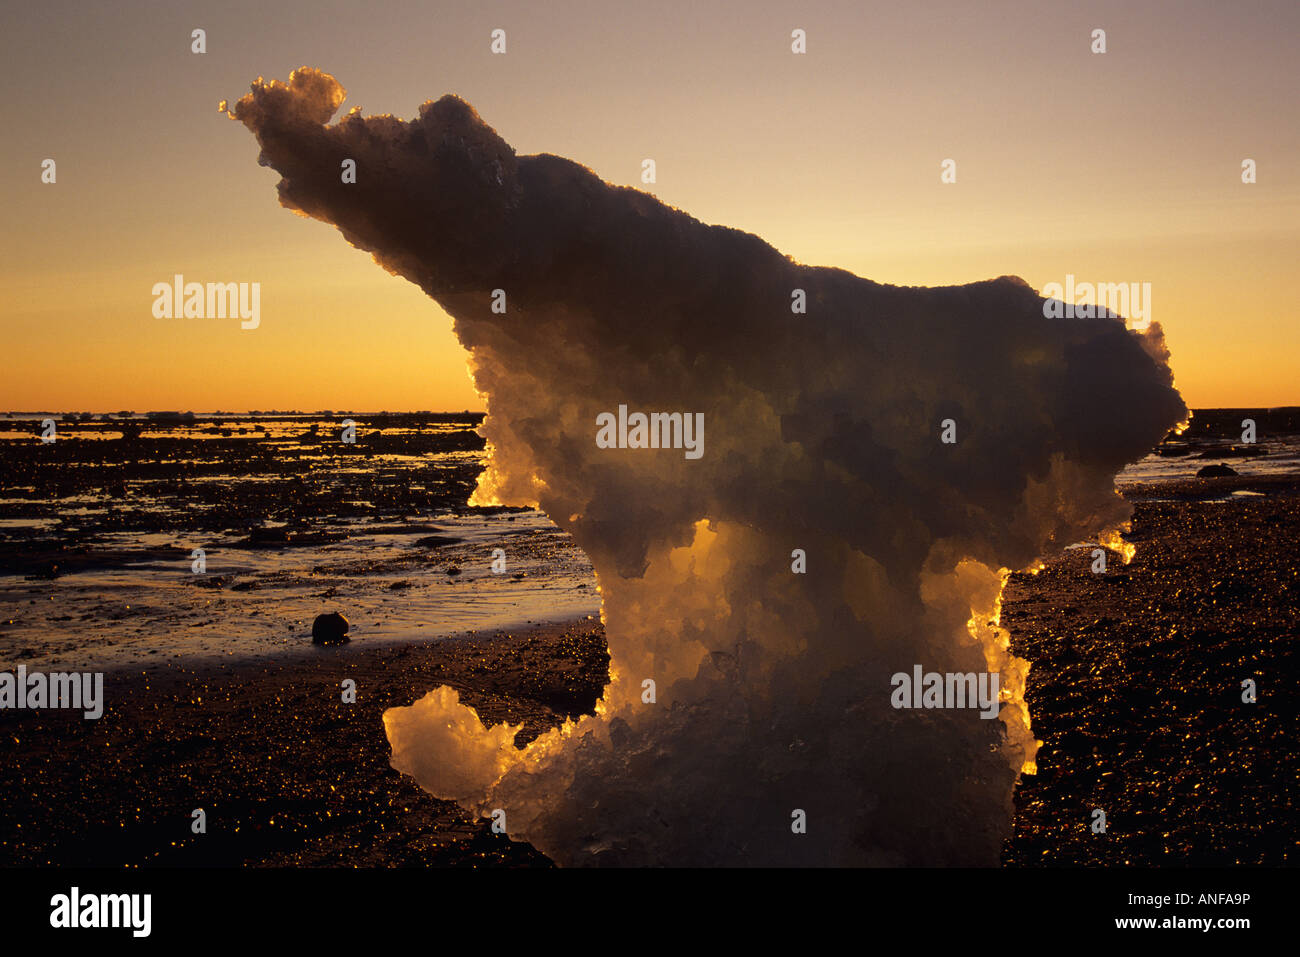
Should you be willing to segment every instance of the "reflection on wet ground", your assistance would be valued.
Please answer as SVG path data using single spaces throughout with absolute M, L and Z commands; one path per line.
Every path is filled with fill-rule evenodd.
M 316 613 L 338 610 L 350 619 L 354 639 L 397 640 L 527 623 L 598 616 L 600 603 L 589 562 L 567 537 L 535 510 L 467 507 L 466 503 L 482 468 L 483 441 L 474 431 L 482 416 L 417 414 L 209 418 L 175 421 L 57 421 L 55 442 L 40 442 L 40 419 L 1 425 L 4 469 L 0 492 L 0 663 L 96 668 L 168 658 L 261 655 L 304 643 Z M 348 422 L 355 426 L 355 442 L 342 441 Z

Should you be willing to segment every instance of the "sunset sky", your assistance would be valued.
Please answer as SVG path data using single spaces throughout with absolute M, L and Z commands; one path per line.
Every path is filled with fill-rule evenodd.
M 0 41 L 3 114 L 0 332 L 6 355 L 0 410 L 481 409 L 448 317 L 414 285 L 388 275 L 326 226 L 283 210 L 249 132 L 217 111 L 218 100 L 238 98 L 257 75 L 282 79 L 303 64 L 334 73 L 363 112 L 412 117 L 423 100 L 459 93 L 521 154 L 551 152 L 580 161 L 609 182 L 640 187 L 704 221 L 750 230 L 800 262 L 841 267 L 882 283 L 944 286 L 1015 273 L 1039 290 L 1072 274 L 1080 281 L 1152 283 L 1152 317 L 1164 325 L 1178 385 L 1190 407 L 1300 405 L 1300 335 L 1291 288 L 1300 250 L 1298 4 L 1281 2 L 899 4 L 755 2 L 564 3 L 294 2 L 80 4 L 54 1 L 8 13 Z M 245 332 L 236 320 L 154 319 L 151 287 L 180 273 L 188 280 L 261 283 L 261 327 Z M 492 29 L 507 30 L 507 54 L 489 52 Z M 642 187 L 641 161 L 656 160 L 658 183 Z M 940 161 L 957 160 L 957 183 L 940 183 Z M 792 29 L 807 31 L 808 53 L 791 54 Z M 207 30 L 207 53 L 191 53 L 192 29 Z M 41 183 L 43 159 L 57 161 L 57 184 Z M 1258 183 L 1241 183 L 1243 159 L 1256 160 Z M 1105 29 L 1108 53 L 1091 53 L 1093 29 Z

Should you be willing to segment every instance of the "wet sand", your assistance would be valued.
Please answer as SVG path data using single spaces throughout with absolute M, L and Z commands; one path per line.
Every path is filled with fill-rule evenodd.
M 175 532 L 196 536 L 227 532 L 242 538 L 239 546 L 248 549 L 327 544 L 338 539 L 340 520 L 388 522 L 409 515 L 464 512 L 481 470 L 484 441 L 474 430 L 483 418 L 479 413 L 295 414 L 277 415 L 206 415 L 187 422 L 103 419 L 85 422 L 72 415 L 58 416 L 58 440 L 46 445 L 39 442 L 39 421 L 0 422 L 0 573 L 47 580 L 78 572 L 118 567 L 145 558 L 184 560 L 189 548 L 142 549 L 143 537 Z M 137 536 L 128 547 L 105 546 L 104 536 L 116 533 Z M 341 422 L 354 422 L 355 441 L 341 441 Z
M 564 533 L 533 509 L 466 505 L 483 467 L 482 414 L 284 413 L 235 416 L 109 417 L 59 416 L 57 441 L 42 444 L 39 419 L 0 420 L 0 669 L 99 670 L 205 657 L 243 658 L 293 649 L 321 611 L 346 610 L 357 638 L 405 641 L 525 623 L 569 621 L 600 611 L 590 564 Z M 355 442 L 342 441 L 341 423 L 354 423 Z
M 519 745 L 570 717 L 591 711 L 608 677 L 608 658 L 599 621 L 418 644 L 314 648 L 252 664 L 219 663 L 115 672 L 105 675 L 106 713 L 96 721 L 68 711 L 0 711 L 0 790 L 6 805 L 0 820 L 0 862 L 7 865 L 218 866 L 550 865 L 536 850 L 493 833 L 450 802 L 435 800 L 390 767 L 381 713 L 389 707 L 406 705 L 441 684 L 452 685 L 487 721 L 523 722 Z M 200 806 L 207 814 L 207 834 L 191 833 L 191 812 Z M 356 704 L 342 704 L 341 681 L 356 681 Z
M 1210 866 L 1296 864 L 1300 859 L 1300 759 L 1295 746 L 1300 689 L 1296 644 L 1300 628 L 1300 483 L 1288 478 L 1240 477 L 1130 487 L 1125 494 L 1136 503 L 1131 540 L 1138 550 L 1127 567 L 1110 554 L 1106 574 L 1093 574 L 1091 549 L 1069 550 L 1036 575 L 1017 574 L 1005 590 L 1001 623 L 1010 630 L 1014 652 L 1033 661 L 1026 694 L 1040 746 L 1037 776 L 1025 776 L 1017 789 L 1016 836 L 1004 846 L 1004 862 L 1011 865 Z M 1107 831 L 1101 836 L 1089 828 L 1096 808 L 1106 813 Z M 1257 704 L 1243 703 L 1243 679 L 1257 684 Z M 1222 501 L 1221 497 L 1244 491 L 1266 493 Z
M 608 661 L 599 624 L 587 623 L 418 644 L 314 649 L 253 663 L 170 666 L 112 674 L 106 681 L 107 712 L 98 722 L 65 712 L 0 712 L 0 864 L 405 866 L 468 865 L 544 866 L 550 862 L 525 844 L 514 844 L 447 802 L 435 800 L 390 768 L 381 714 L 445 682 L 490 721 L 525 722 L 518 743 L 594 706 L 606 679 Z M 1106 575 L 1092 574 L 1090 549 L 1065 550 L 1036 575 L 1017 574 L 1006 589 L 1002 618 L 1017 653 L 1034 661 L 1027 694 L 1040 747 L 1037 776 L 1021 779 L 1015 834 L 1003 850 L 1007 866 L 1295 864 L 1300 838 L 1296 793 L 1300 764 L 1294 745 L 1298 693 L 1295 642 L 1300 616 L 1300 484 L 1293 480 L 1236 478 L 1131 487 L 1137 557 L 1127 567 L 1112 553 Z M 192 835 L 190 813 L 199 806 L 207 811 L 208 833 Z M 1250 677 L 1258 684 L 1258 704 L 1242 704 L 1240 682 Z M 340 681 L 357 680 L 357 704 L 341 704 Z M 1094 807 L 1107 811 L 1107 834 L 1089 831 Z M 1216 501 L 1239 489 L 1266 494 Z

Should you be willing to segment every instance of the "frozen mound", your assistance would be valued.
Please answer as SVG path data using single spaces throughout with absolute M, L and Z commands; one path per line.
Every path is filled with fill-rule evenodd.
M 1022 696 L 1029 663 L 1011 655 L 997 613 L 1007 570 L 1030 567 L 1051 548 L 1116 531 L 1130 515 L 1112 480 L 1185 417 L 1157 323 L 1133 331 L 1120 319 L 1045 319 L 1042 299 L 1022 280 L 1007 277 L 953 288 L 899 288 L 792 261 L 750 233 L 704 224 L 638 190 L 608 185 L 579 164 L 553 155 L 521 156 L 454 95 L 424 104 L 413 121 L 351 114 L 328 126 L 345 93 L 330 75 L 302 68 L 286 84 L 257 82 L 230 112 L 255 134 L 284 206 L 333 225 L 384 268 L 417 284 L 451 315 L 487 409 L 488 462 L 473 502 L 539 506 L 588 553 L 599 579 L 612 673 L 597 713 L 515 748 L 515 727 L 485 725 L 446 687 L 384 715 L 394 765 L 429 791 L 485 815 L 504 810 L 507 831 L 564 864 L 996 864 L 1009 829 L 1016 776 L 1032 769 L 1035 744 Z M 974 708 L 894 708 L 892 675 L 925 672 L 997 673 L 1001 709 L 990 721 Z M 681 448 L 602 447 L 596 436 L 625 407 L 616 445 L 639 445 L 633 412 L 679 413 L 702 426 L 696 458 Z M 355 161 L 355 183 L 342 182 L 345 160 Z

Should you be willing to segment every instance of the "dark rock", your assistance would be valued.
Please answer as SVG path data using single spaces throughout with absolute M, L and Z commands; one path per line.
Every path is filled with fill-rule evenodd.
M 1238 458 L 1265 455 L 1269 455 L 1269 448 L 1258 445 L 1234 445 L 1234 446 L 1215 448 L 1201 453 L 1200 458 Z
M 146 413 L 146 418 L 151 422 L 170 424 L 194 424 L 197 418 L 192 411 L 181 412 L 177 411 L 158 411 Z
M 1235 470 L 1228 466 L 1220 463 L 1203 467 L 1197 472 L 1197 477 L 1209 478 L 1214 477 L 1229 477 L 1239 475 Z
M 26 580 L 52 580 L 58 578 L 60 574 L 59 565 L 53 562 L 43 562 L 38 565 L 30 575 L 26 576 Z
M 290 541 L 289 530 L 285 527 L 254 527 L 250 532 L 247 542 L 251 545 L 271 545 L 286 544 Z
M 325 613 L 317 616 L 313 623 L 312 630 L 313 644 L 320 645 L 342 643 L 350 640 L 347 635 L 350 625 L 347 619 L 339 613 Z

